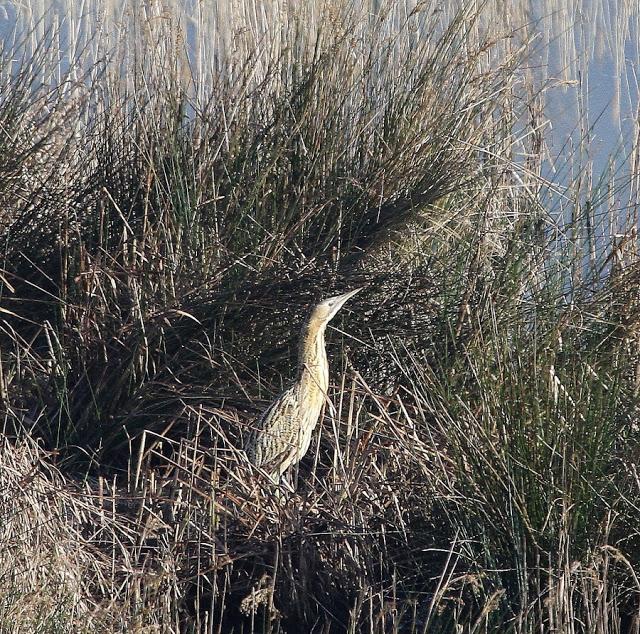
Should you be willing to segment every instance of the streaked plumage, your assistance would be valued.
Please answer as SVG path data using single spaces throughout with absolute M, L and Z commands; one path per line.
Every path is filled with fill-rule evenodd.
M 326 397 L 328 385 L 328 364 L 325 347 L 324 334 L 327 325 L 346 301 L 361 289 L 357 289 L 346 294 L 328 299 L 315 306 L 304 326 L 300 343 L 298 373 L 295 383 L 281 394 L 265 411 L 257 421 L 245 448 L 248 458 L 253 464 L 267 472 L 276 483 L 289 467 L 298 463 L 308 450 L 313 432 L 318 422 Z

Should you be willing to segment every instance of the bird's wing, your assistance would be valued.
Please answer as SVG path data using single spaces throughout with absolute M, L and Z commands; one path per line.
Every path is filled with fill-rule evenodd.
M 251 462 L 257 466 L 266 468 L 271 465 L 277 465 L 285 461 L 288 456 L 298 448 L 298 443 L 300 412 L 300 404 L 296 389 L 292 387 L 281 394 L 265 411 L 257 421 L 246 451 Z

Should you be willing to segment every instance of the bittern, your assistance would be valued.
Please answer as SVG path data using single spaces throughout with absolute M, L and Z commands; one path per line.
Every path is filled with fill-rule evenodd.
M 299 345 L 298 370 L 294 384 L 281 394 L 261 415 L 245 447 L 246 454 L 254 465 L 263 469 L 274 482 L 278 482 L 287 469 L 301 460 L 309 448 L 313 431 L 317 424 L 326 399 L 329 380 L 329 371 L 325 345 L 325 331 L 329 322 L 346 302 L 362 289 L 356 289 L 347 293 L 324 300 L 313 308 L 304 325 Z

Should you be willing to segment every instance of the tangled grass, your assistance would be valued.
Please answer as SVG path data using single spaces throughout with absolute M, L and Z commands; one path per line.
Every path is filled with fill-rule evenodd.
M 553 202 L 558 188 L 541 180 L 543 115 L 526 70 L 527 42 L 478 34 L 475 14 L 466 11 L 444 26 L 429 2 L 400 19 L 332 7 L 306 24 L 292 16 L 287 33 L 240 41 L 205 86 L 182 65 L 176 26 L 167 21 L 146 21 L 134 56 L 113 58 L 50 82 L 51 48 L 46 39 L 19 62 L 15 50 L 5 51 L 0 72 L 0 395 L 3 417 L 0 471 L 0 631 L 22 632 L 441 632 L 638 632 L 638 351 L 637 206 L 631 197 L 623 215 L 616 201 L 627 189 L 592 189 L 584 200 L 582 181 Z M 291 378 L 300 321 L 315 298 L 355 285 L 365 287 L 330 334 L 331 401 L 311 449 L 293 476 L 293 492 L 276 492 L 248 464 L 240 448 L 250 422 Z

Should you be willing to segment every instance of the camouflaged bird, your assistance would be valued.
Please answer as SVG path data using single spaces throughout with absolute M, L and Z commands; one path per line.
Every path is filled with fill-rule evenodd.
M 300 461 L 309 448 L 313 431 L 317 425 L 326 398 L 329 380 L 324 336 L 327 325 L 348 299 L 362 289 L 356 289 L 345 294 L 324 300 L 313 308 L 303 328 L 299 350 L 298 373 L 295 383 L 278 397 L 258 419 L 245 447 L 246 454 L 252 463 L 266 472 L 276 484 L 288 468 Z

